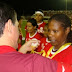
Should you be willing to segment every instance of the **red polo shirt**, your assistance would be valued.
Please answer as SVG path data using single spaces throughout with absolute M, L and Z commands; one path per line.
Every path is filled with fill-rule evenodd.
M 62 66 L 59 62 L 58 64 L 57 61 L 51 60 L 41 56 L 37 54 L 22 54 L 18 52 L 13 48 L 9 46 L 7 46 L 3 45 L 5 46 L 0 46 L 0 72 L 62 72 L 63 70 L 67 70 L 64 72 L 72 72 L 69 67 L 68 65 L 68 67 L 63 65 L 62 63 Z

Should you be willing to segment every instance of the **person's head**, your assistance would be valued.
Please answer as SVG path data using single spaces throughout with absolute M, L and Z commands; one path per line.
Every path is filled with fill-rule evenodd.
M 45 24 L 44 28 L 43 32 L 44 31 L 43 33 L 45 37 L 48 37 L 48 26 L 47 28 L 48 24 Z
M 52 45 L 56 46 L 60 46 L 67 42 L 70 42 L 70 39 L 68 38 L 72 37 L 71 35 L 70 37 L 71 33 L 71 21 L 69 17 L 67 15 L 63 14 L 56 14 L 54 15 L 49 19 L 48 24 L 48 34 L 49 40 L 50 40 Z
M 38 27 L 37 22 L 34 18 L 32 18 L 28 20 L 27 23 L 27 30 L 30 34 L 31 33 L 36 31 Z
M 42 10 L 38 10 L 36 11 L 35 12 L 35 18 L 38 24 L 39 23 L 43 21 L 44 14 Z
M 11 6 L 4 3 L 0 3 L 0 40 L 5 41 L 6 41 L 7 40 L 6 45 L 11 44 L 11 43 L 13 44 L 9 46 L 13 46 L 15 49 L 17 46 L 17 42 L 19 33 L 18 32 L 18 26 L 17 15 L 15 11 Z M 1 44 L 1 43 L 0 42 L 0 44 Z M 6 39 L 6 40 L 5 40 L 5 39 Z
M 19 24 L 19 28 L 21 28 L 23 20 L 25 20 L 25 17 L 24 16 L 20 16 L 19 21 L 18 19 Z

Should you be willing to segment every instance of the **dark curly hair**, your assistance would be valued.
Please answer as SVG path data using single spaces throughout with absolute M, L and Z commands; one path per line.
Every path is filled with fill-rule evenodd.
M 32 23 L 33 26 L 36 26 L 37 29 L 38 27 L 36 19 L 32 18 L 31 18 L 27 20 L 29 21 L 26 21 Z

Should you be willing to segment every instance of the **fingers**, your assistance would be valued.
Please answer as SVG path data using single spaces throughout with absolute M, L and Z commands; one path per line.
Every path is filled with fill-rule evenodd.
M 22 46 L 19 50 L 19 52 L 24 53 L 26 53 L 28 51 L 34 50 L 39 46 L 40 42 L 40 41 L 36 39 L 37 40 L 31 40 L 27 42 L 23 45 Z

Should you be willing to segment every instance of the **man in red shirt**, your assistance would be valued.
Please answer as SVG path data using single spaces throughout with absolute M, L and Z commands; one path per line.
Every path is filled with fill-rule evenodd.
M 34 43 L 38 42 L 38 40 L 32 40 L 23 45 L 17 53 L 16 48 L 18 47 L 18 43 L 17 43 L 19 35 L 18 28 L 17 14 L 16 14 L 15 10 L 7 5 L 2 3 L 0 3 L 0 72 L 65 72 L 63 71 L 69 72 L 67 71 L 72 72 L 69 67 L 69 66 L 64 65 L 59 63 L 56 61 L 49 59 L 48 59 L 37 54 L 21 54 L 24 53 L 26 53 L 27 50 L 31 49 L 31 45 L 34 41 Z M 21 53 L 19 52 L 23 52 Z

